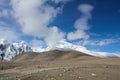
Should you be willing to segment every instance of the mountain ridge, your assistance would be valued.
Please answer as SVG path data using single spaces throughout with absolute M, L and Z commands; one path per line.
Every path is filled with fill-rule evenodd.
M 105 52 L 98 52 L 89 50 L 83 46 L 77 45 L 75 45 L 64 40 L 63 40 L 59 42 L 55 45 L 50 47 L 45 48 L 37 47 L 33 48 L 35 47 L 31 47 L 24 41 L 23 41 L 16 43 L 10 43 L 6 40 L 4 39 L 0 39 L 0 56 L 3 52 L 5 55 L 4 60 L 8 60 L 8 61 L 15 57 L 17 55 L 24 52 L 44 52 L 53 50 L 68 51 L 74 50 L 80 52 L 84 53 L 85 54 L 97 57 L 105 58 L 108 57 L 120 57 L 120 54 L 114 53 L 110 53 L 112 54 Z M 1 60 L 1 55 L 0 58 Z

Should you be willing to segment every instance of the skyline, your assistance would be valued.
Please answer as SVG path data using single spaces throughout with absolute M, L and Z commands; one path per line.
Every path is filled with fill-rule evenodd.
M 0 36 L 1 40 L 2 38 L 12 41 L 10 42 L 15 42 L 23 40 L 29 43 L 31 46 L 36 47 L 45 47 L 49 46 L 52 47 L 56 45 L 59 41 L 64 40 L 71 43 L 75 45 L 79 45 L 85 47 L 90 50 L 105 52 L 115 52 L 120 53 L 120 48 L 119 50 L 120 44 L 120 31 L 119 33 L 120 27 L 120 7 L 119 5 L 120 1 L 118 0 L 105 1 L 101 0 L 102 1 L 94 0 L 90 0 L 92 1 L 86 0 L 0 0 Z

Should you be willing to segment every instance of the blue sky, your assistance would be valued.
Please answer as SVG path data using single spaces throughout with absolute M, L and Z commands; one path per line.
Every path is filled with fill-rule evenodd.
M 24 40 L 33 46 L 43 46 L 43 47 L 56 45 L 60 40 L 64 40 L 71 43 L 78 45 L 81 45 L 91 50 L 101 51 L 108 52 L 120 52 L 120 48 L 119 50 L 120 44 L 120 4 L 119 6 L 120 1 L 118 0 L 68 0 L 0 0 L 0 38 L 4 38 L 9 40 L 13 42 L 18 42 L 16 41 Z

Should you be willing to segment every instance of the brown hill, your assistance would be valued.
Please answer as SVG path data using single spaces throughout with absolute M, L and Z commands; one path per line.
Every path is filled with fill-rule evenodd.
M 23 53 L 17 56 L 12 60 L 17 61 L 41 61 L 39 60 L 44 61 L 49 61 L 60 60 L 64 60 L 77 59 L 87 57 L 92 57 L 92 56 L 85 54 L 81 52 L 71 50 L 69 51 L 62 51 L 58 50 L 54 50 L 52 51 L 43 52 L 39 53 L 31 52 L 27 53 Z

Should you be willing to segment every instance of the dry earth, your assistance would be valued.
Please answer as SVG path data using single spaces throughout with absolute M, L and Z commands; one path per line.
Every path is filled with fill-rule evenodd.
M 120 58 L 98 58 L 87 55 L 86 54 L 75 51 L 62 51 L 54 50 L 56 51 L 52 51 L 41 53 L 27 53 L 21 54 L 15 57 L 12 61 L 8 62 L 0 62 L 0 68 L 4 67 L 3 68 L 3 70 L 0 70 L 0 80 L 120 80 Z

